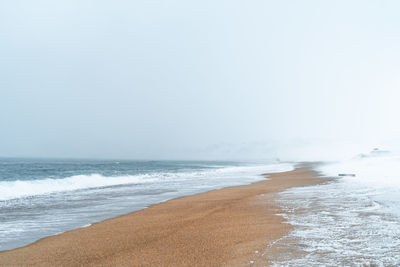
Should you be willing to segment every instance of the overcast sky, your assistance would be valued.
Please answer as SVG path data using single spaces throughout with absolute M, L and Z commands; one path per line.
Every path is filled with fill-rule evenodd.
M 147 1 L 53 0 L 0 0 L 0 156 L 129 158 L 154 159 L 214 159 L 283 157 L 288 147 L 311 144 L 356 143 L 372 146 L 395 141 L 400 135 L 400 92 L 400 1 L 339 1 L 273 1 L 261 0 L 239 1 L 231 0 L 223 1 L 151 0 Z

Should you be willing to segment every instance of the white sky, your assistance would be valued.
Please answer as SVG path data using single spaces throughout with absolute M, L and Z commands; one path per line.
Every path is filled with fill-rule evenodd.
M 78 157 L 162 159 L 233 159 L 285 157 L 289 147 L 334 145 L 335 149 L 344 149 L 350 144 L 368 147 L 396 143 L 400 133 L 399 115 L 400 55 L 400 1 L 265 1 L 183 1 L 130 1 L 46 0 L 38 1 L 0 0 L 0 156 Z

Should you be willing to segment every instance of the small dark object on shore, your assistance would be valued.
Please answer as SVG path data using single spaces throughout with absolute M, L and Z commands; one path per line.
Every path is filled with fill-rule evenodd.
M 347 176 L 354 177 L 357 175 L 353 174 L 338 174 L 338 176 Z

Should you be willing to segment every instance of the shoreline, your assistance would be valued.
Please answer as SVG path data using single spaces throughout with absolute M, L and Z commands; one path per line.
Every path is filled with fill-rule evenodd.
M 267 174 L 269 179 L 247 185 L 222 188 L 202 193 L 178 198 L 155 204 L 145 209 L 96 223 L 88 227 L 73 230 L 41 239 L 27 246 L 7 251 L 0 252 L 0 266 L 19 265 L 38 265 L 42 266 L 57 265 L 70 266 L 83 265 L 87 266 L 102 265 L 147 266 L 157 265 L 184 266 L 219 266 L 223 265 L 236 266 L 248 265 L 251 261 L 262 262 L 262 256 L 255 251 L 264 251 L 269 243 L 285 235 L 292 227 L 284 222 L 283 218 L 275 214 L 279 213 L 279 208 L 274 201 L 277 193 L 292 187 L 314 184 L 325 180 L 309 168 L 305 167 L 288 172 Z

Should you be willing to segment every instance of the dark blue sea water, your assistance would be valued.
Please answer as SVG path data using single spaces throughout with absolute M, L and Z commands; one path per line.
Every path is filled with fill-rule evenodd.
M 0 159 L 0 250 L 5 250 L 29 244 L 40 238 L 73 229 L 87 226 L 95 222 L 145 208 L 150 205 L 181 196 L 198 193 L 228 186 L 241 185 L 264 179 L 259 175 L 266 172 L 274 172 L 288 170 L 293 167 L 288 164 L 262 164 L 231 162 L 188 161 L 158 161 L 96 160 L 8 159 Z

